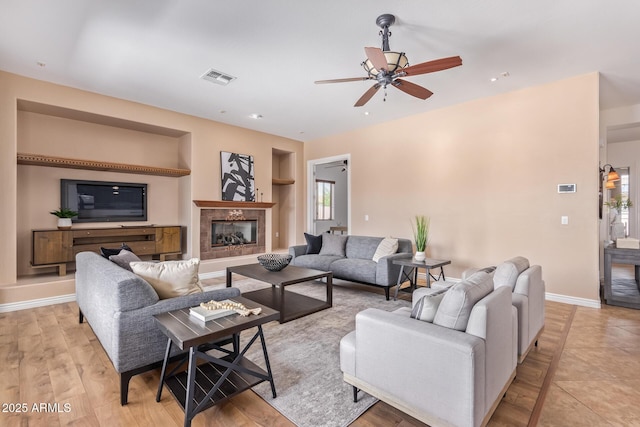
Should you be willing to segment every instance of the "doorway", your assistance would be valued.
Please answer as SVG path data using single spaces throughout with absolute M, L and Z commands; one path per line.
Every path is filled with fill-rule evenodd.
M 349 234 L 351 224 L 350 171 L 350 154 L 336 156 L 308 161 L 307 168 L 307 192 L 308 196 L 307 223 L 308 232 L 315 235 L 328 232 L 340 234 Z

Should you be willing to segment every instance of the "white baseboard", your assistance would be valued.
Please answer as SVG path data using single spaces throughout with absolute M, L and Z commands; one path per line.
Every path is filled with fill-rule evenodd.
M 51 305 L 63 303 L 72 302 L 76 300 L 75 294 L 69 294 L 58 296 L 24 301 L 12 303 L 0 304 L 0 313 L 7 312 L 15 311 Z
M 66 295 L 37 299 L 12 303 L 0 304 L 0 313 L 15 311 L 51 305 L 76 301 L 75 294 Z M 550 293 L 545 293 L 545 299 L 551 301 L 599 309 L 601 308 L 601 302 L 598 300 L 593 300 Z M 224 277 L 226 271 L 216 271 L 212 272 L 198 274 L 201 280 Z M 447 278 L 447 282 L 459 282 L 460 278 Z
M 601 308 L 601 300 L 594 300 L 576 297 L 571 297 L 563 295 L 556 294 L 550 293 L 545 293 L 545 299 L 551 301 L 563 303 L 567 304 L 599 309 Z

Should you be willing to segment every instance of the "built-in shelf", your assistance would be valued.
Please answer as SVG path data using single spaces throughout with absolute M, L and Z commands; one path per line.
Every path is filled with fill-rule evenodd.
M 198 207 L 205 208 L 244 208 L 248 209 L 253 208 L 263 209 L 272 208 L 277 203 L 265 202 L 257 202 L 235 201 L 215 201 L 197 200 L 193 200 L 194 204 Z
M 290 185 L 295 183 L 295 181 L 296 180 L 292 179 L 272 178 L 272 185 Z
M 191 171 L 186 169 L 158 167 L 139 165 L 79 159 L 59 157 L 45 155 L 22 153 L 17 153 L 17 163 L 23 165 L 29 165 L 53 167 L 103 171 L 140 174 L 173 177 L 180 177 L 190 175 Z

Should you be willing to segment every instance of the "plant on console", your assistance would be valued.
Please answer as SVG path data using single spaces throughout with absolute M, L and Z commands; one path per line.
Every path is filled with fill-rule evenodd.
M 415 259 L 418 261 L 424 261 L 425 257 L 426 257 L 425 252 L 428 241 L 429 234 L 430 218 L 423 215 L 415 215 L 415 224 L 412 224 L 413 231 L 416 248 L 416 252 Z

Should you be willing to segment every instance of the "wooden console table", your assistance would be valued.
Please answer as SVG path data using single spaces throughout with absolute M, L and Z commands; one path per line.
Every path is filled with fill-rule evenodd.
M 615 243 L 604 247 L 604 297 L 606 304 L 620 306 L 629 308 L 640 309 L 640 249 L 626 249 L 616 248 Z M 635 282 L 639 292 L 637 296 L 615 294 L 612 290 L 612 265 L 613 263 L 634 265 L 635 275 Z
M 127 226 L 122 227 L 62 230 L 54 229 L 32 231 L 32 267 L 58 267 L 58 272 L 61 276 L 66 275 L 66 263 L 74 262 L 76 253 L 84 251 L 100 252 L 100 247 L 118 248 L 123 243 L 127 244 L 136 255 L 159 255 L 160 260 L 165 260 L 168 255 L 181 255 L 182 226 Z

